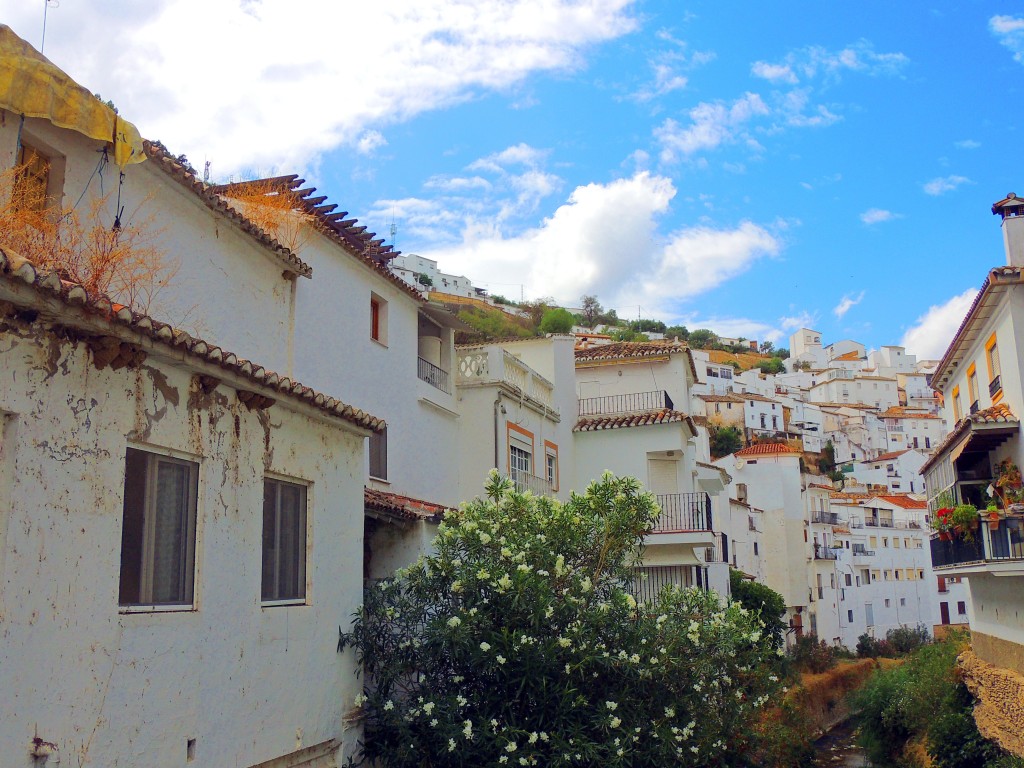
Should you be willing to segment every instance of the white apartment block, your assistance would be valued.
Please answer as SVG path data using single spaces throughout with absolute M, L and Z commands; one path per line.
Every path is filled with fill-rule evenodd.
M 390 265 L 393 272 L 404 281 L 424 294 L 435 292 L 454 295 L 467 298 L 487 299 L 487 291 L 473 286 L 472 282 L 464 276 L 445 273 L 439 270 L 437 261 L 414 254 L 394 256 Z

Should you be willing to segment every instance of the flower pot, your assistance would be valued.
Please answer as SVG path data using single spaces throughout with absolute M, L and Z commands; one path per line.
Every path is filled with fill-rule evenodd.
M 951 541 L 952 537 L 949 532 L 945 531 L 939 531 L 939 541 Z
M 990 531 L 994 531 L 998 530 L 1000 524 L 1001 518 L 997 511 L 993 511 L 988 513 L 987 520 L 989 527 Z

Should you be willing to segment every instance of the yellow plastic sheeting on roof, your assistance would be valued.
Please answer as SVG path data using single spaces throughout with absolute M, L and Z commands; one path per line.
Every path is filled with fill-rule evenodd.
M 7 25 L 0 25 L 0 107 L 19 115 L 45 119 L 58 126 L 78 132 L 88 137 L 113 144 L 115 162 L 120 166 L 145 160 L 142 138 L 135 126 L 124 120 L 18 36 Z

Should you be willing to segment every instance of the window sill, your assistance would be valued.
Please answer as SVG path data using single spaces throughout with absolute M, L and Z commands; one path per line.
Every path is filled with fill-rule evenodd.
M 119 614 L 138 614 L 171 613 L 197 612 L 196 606 L 192 604 L 187 605 L 139 605 L 119 606 L 118 610 Z
M 991 396 L 991 404 L 994 405 L 998 404 L 1003 398 L 1003 390 L 1001 389 Z
M 294 606 L 308 606 L 309 602 L 304 598 L 294 598 L 296 599 L 274 600 L 269 600 L 261 601 L 261 608 L 268 608 Z
M 387 343 L 384 342 L 371 336 L 370 339 L 372 342 L 382 347 L 383 348 L 387 349 L 388 347 Z
M 373 482 L 386 485 L 390 485 L 391 484 L 389 480 L 385 478 L 376 477 L 372 475 L 368 475 L 368 479 Z

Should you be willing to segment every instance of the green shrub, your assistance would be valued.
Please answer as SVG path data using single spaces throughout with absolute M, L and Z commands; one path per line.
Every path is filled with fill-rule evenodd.
M 448 513 L 435 541 L 436 553 L 371 589 L 342 648 L 353 647 L 368 676 L 360 705 L 365 725 L 365 758 L 383 767 L 536 765 L 543 766 L 742 766 L 752 747 L 754 725 L 781 685 L 768 663 L 775 654 L 757 616 L 734 603 L 723 604 L 714 592 L 667 587 L 653 602 L 640 604 L 633 598 L 638 552 L 658 513 L 655 501 L 634 479 L 607 476 L 567 502 L 514 492 L 511 483 L 492 472 L 486 496 Z
M 790 655 L 795 666 L 798 670 L 816 673 L 822 673 L 834 667 L 837 662 L 837 653 L 835 647 L 812 635 L 806 635 L 799 638 L 791 650 Z
M 902 627 L 890 629 L 887 633 L 886 640 L 896 654 L 904 655 L 912 653 L 924 645 L 930 642 L 931 637 L 928 629 L 924 624 L 920 624 L 915 627 Z

